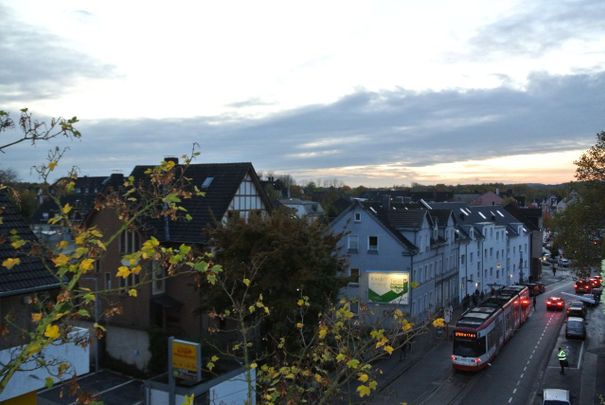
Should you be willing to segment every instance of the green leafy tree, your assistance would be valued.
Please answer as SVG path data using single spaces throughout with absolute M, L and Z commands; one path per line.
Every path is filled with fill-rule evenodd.
M 234 217 L 225 225 L 221 224 L 207 231 L 215 249 L 215 261 L 230 270 L 224 275 L 224 282 L 232 286 L 235 296 L 239 290 L 235 287 L 244 279 L 251 279 L 251 273 L 255 274 L 251 295 L 256 296 L 262 293 L 265 304 L 272 309 L 271 314 L 263 324 L 264 332 L 276 336 L 283 336 L 291 333 L 298 311 L 293 298 L 307 295 L 311 304 L 308 316 L 315 319 L 322 310 L 334 301 L 343 281 L 338 275 L 342 269 L 343 263 L 333 255 L 338 237 L 327 232 L 325 225 L 318 222 L 311 223 L 291 215 L 288 210 L 277 210 L 269 216 L 252 215 L 247 222 Z M 223 310 L 232 304 L 221 292 L 209 292 L 206 309 Z

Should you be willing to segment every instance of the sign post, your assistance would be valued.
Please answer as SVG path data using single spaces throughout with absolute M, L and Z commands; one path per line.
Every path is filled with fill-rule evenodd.
M 197 382 L 201 381 L 201 347 L 199 343 L 191 342 L 182 340 L 174 339 L 174 337 L 169 337 L 168 342 L 169 391 L 169 405 L 175 405 L 176 378 Z

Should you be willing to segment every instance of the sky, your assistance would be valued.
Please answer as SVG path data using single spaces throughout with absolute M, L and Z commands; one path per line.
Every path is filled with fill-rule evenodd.
M 57 170 L 57 175 L 76 165 L 81 175 L 97 176 L 120 172 L 128 174 L 136 164 L 156 164 L 165 157 L 189 154 L 194 144 L 200 145 L 197 163 L 250 161 L 259 173 L 290 174 L 301 184 L 339 181 L 352 186 L 383 186 L 420 184 L 517 183 L 559 183 L 574 180 L 574 161 L 596 141 L 596 133 L 605 130 L 605 6 L 603 0 L 447 1 L 256 1 L 186 2 L 58 0 L 54 1 L 4 0 L 0 2 L 0 108 L 16 117 L 20 108 L 27 107 L 38 119 L 78 116 L 82 139 L 13 146 L 0 155 L 0 169 L 13 168 L 22 180 L 36 181 L 32 166 L 44 161 L 50 148 L 68 148 Z M 20 134 L 11 130 L 0 135 L 2 145 Z

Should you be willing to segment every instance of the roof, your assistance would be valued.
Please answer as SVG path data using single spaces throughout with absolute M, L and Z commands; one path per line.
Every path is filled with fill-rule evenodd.
M 184 200 L 180 203 L 192 217 L 192 221 L 160 219 L 148 219 L 145 224 L 150 232 L 162 242 L 189 243 L 205 243 L 204 229 L 222 219 L 228 209 L 229 205 L 246 175 L 250 176 L 265 206 L 270 210 L 271 204 L 263 189 L 251 162 L 237 163 L 191 164 L 186 169 L 184 175 L 190 179 L 190 184 L 197 186 L 205 195 L 201 197 L 194 196 Z M 145 171 L 155 166 L 145 165 L 147 166 L 136 166 L 131 174 L 137 181 L 146 178 Z M 185 165 L 177 165 L 178 168 L 185 169 Z
M 94 205 L 97 193 L 102 189 L 108 177 L 104 176 L 93 177 L 83 176 L 75 179 L 75 184 L 73 192 L 60 197 L 61 207 L 68 203 L 72 208 L 70 214 L 70 218 L 75 221 L 81 221 L 85 219 Z M 36 210 L 32 216 L 32 223 L 48 223 L 48 219 L 59 213 L 59 209 L 53 200 L 46 198 Z M 66 179 L 61 179 L 54 183 L 50 191 L 51 193 L 58 182 Z
M 59 283 L 56 277 L 45 268 L 40 258 L 30 255 L 26 244 L 23 250 L 15 250 L 10 243 L 10 233 L 14 230 L 21 239 L 28 241 L 37 241 L 23 217 L 7 195 L 6 191 L 0 191 L 0 205 L 2 221 L 0 225 L 0 236 L 5 242 L 0 244 L 0 263 L 9 258 L 19 258 L 21 262 L 10 269 L 0 266 L 0 296 L 10 296 L 51 289 L 58 287 Z

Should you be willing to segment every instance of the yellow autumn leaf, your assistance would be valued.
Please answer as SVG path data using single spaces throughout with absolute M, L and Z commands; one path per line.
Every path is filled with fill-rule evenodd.
M 130 269 L 128 267 L 124 266 L 120 266 L 118 269 L 118 272 L 116 273 L 116 277 L 127 278 L 131 273 Z
M 11 245 L 14 249 L 19 249 L 27 243 L 27 242 L 21 239 L 20 239 L 12 242 Z
M 32 313 L 31 316 L 32 321 L 35 322 L 39 322 L 42 318 L 42 313 Z
M 304 326 L 304 324 L 300 322 L 296 323 L 296 328 L 298 329 L 302 329 Z
M 386 351 L 390 356 L 393 353 L 394 349 L 392 346 L 388 345 L 387 345 L 385 346 L 384 347 L 384 351 Z
M 336 356 L 336 360 L 338 361 L 342 361 L 344 360 L 346 356 L 342 353 L 340 353 Z
M 214 362 L 218 361 L 219 359 L 220 358 L 216 355 L 214 355 L 211 357 L 211 361 Z
M 322 379 L 322 376 L 318 374 L 315 374 L 314 377 L 315 381 L 319 383 L 321 383 Z
M 62 266 L 68 263 L 69 261 L 69 257 L 64 254 L 60 254 L 52 259 L 53 263 L 57 266 Z
M 56 161 L 52 161 L 48 163 L 48 168 L 51 172 L 52 171 L 56 168 L 58 162 Z
M 141 265 L 137 265 L 131 269 L 132 274 L 138 275 L 142 269 Z
M 326 336 L 328 331 L 327 327 L 322 325 L 319 329 L 319 337 L 320 339 L 324 339 Z
M 369 387 L 365 385 L 362 385 L 358 386 L 356 390 L 357 390 L 359 396 L 362 398 L 370 395 L 371 391 Z
M 88 258 L 81 261 L 79 267 L 80 271 L 85 272 L 86 272 L 92 269 L 96 260 Z
M 368 381 L 369 377 L 366 373 L 361 373 L 360 375 L 359 373 L 358 381 L 359 381 L 364 383 Z
M 304 307 L 305 301 L 303 299 L 299 299 L 297 302 L 297 305 L 302 307 L 303 305 Z
M 6 258 L 2 263 L 2 265 L 6 268 L 10 270 L 11 269 L 15 266 L 20 264 L 21 262 L 22 261 L 18 258 Z
M 257 367 L 257 363 L 254 362 L 250 364 L 250 368 L 252 369 L 256 369 Z
M 47 338 L 54 339 L 52 340 L 57 339 L 60 335 L 59 327 L 56 325 L 48 325 L 45 330 L 44 334 Z
M 129 296 L 137 298 L 138 294 L 137 290 L 133 288 L 134 289 L 129 289 L 128 294 Z
M 69 245 L 69 243 L 65 240 L 61 240 L 57 245 L 58 248 L 61 249 L 66 249 Z
M 243 283 L 247 286 L 245 287 L 249 287 L 251 283 L 251 282 L 248 278 L 244 278 L 243 281 Z
M 68 203 L 66 203 L 62 208 L 62 213 L 65 215 L 69 214 L 73 207 Z

